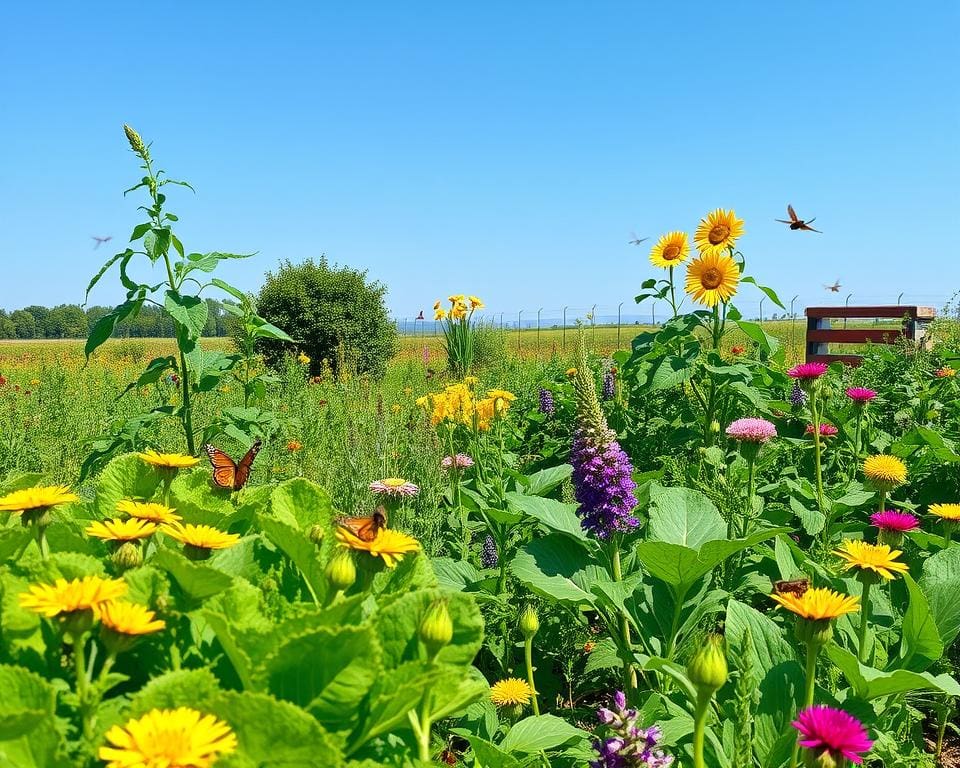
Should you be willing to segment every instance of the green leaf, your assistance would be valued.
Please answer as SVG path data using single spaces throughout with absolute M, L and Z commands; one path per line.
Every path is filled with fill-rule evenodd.
M 175 370 L 177 366 L 176 359 L 172 356 L 168 356 L 161 358 L 156 358 L 150 361 L 147 366 L 135 382 L 130 383 L 117 397 L 118 399 L 131 390 L 140 387 L 158 382 L 165 371 L 170 370 Z
M 183 519 L 183 523 L 211 525 L 224 530 L 228 527 L 235 510 L 231 500 L 231 491 L 217 486 L 212 482 L 209 468 L 198 468 L 188 472 L 181 471 L 171 484 L 170 495 L 170 504 Z
M 466 737 L 474 754 L 474 768 L 521 768 L 521 762 L 491 742 L 476 736 L 467 735 Z
M 249 302 L 249 298 L 245 293 L 226 282 L 218 278 L 214 278 L 209 282 L 234 297 L 239 302 L 242 304 Z
M 159 549 L 149 562 L 166 571 L 174 580 L 185 594 L 194 601 L 202 601 L 227 589 L 233 584 L 233 577 L 210 566 L 188 560 L 185 556 L 171 549 Z
M 317 546 L 300 530 L 282 519 L 260 514 L 256 516 L 257 524 L 269 540 L 285 554 L 297 567 L 308 585 L 313 596 L 322 601 L 327 595 L 328 583 L 324 574 L 324 564 L 321 560 Z
M 110 338 L 117 324 L 129 317 L 136 315 L 143 303 L 143 297 L 127 301 L 117 306 L 109 313 L 96 322 L 89 334 L 84 350 L 87 361 L 95 350 Z
M 482 579 L 476 568 L 468 562 L 447 557 L 441 558 L 432 558 L 431 563 L 440 587 L 446 589 L 456 591 L 465 591 Z
M 56 690 L 41 677 L 21 667 L 1 665 L 0 673 L 0 765 L 18 768 L 63 768 L 67 762 L 59 757 L 61 738 L 55 723 Z
M 766 294 L 767 297 L 770 298 L 772 302 L 782 309 L 786 309 L 774 290 L 766 286 L 760 284 L 752 277 L 742 277 L 741 282 L 755 285 L 759 289 Z
M 513 725 L 500 744 L 500 748 L 511 753 L 519 752 L 529 754 L 556 749 L 576 741 L 589 740 L 590 734 L 570 724 L 562 718 L 549 714 L 527 717 Z
M 944 647 L 952 645 L 960 632 L 960 562 L 960 547 L 948 547 L 925 559 L 919 584 L 924 593 Z
M 749 339 L 755 343 L 765 356 L 770 357 L 776 354 L 781 346 L 780 341 L 766 332 L 760 324 L 744 320 L 739 320 L 735 322 L 739 328 Z
M 209 309 L 207 303 L 197 296 L 185 296 L 174 290 L 167 290 L 165 294 L 164 306 L 167 311 L 187 332 L 190 339 L 199 339 L 207 322 Z
M 92 278 L 87 287 L 85 294 L 85 303 L 91 291 L 103 276 L 110 268 L 114 264 L 122 258 L 134 254 L 130 249 L 118 253 L 111 257 Z
M 856 696 L 867 701 L 892 695 L 917 691 L 933 691 L 947 694 L 951 696 L 960 696 L 960 683 L 947 674 L 933 675 L 926 672 L 914 672 L 903 669 L 886 672 L 860 664 L 855 655 L 840 646 L 832 645 L 827 647 L 827 655 L 839 669 L 853 689 Z
M 508 492 L 506 498 L 509 510 L 521 513 L 533 518 L 551 530 L 566 534 L 576 539 L 586 542 L 588 538 L 581 525 L 580 519 L 576 513 L 577 505 L 565 503 L 552 499 L 526 495 L 515 492 Z
M 693 549 L 697 549 L 705 542 L 727 538 L 727 525 L 713 503 L 703 494 L 693 489 L 678 487 L 665 488 L 660 486 L 652 486 L 650 494 L 649 540 L 672 543 Z
M 335 517 L 330 495 L 324 488 L 304 478 L 295 478 L 281 483 L 271 494 L 270 507 L 272 514 L 281 520 L 301 530 L 307 530 L 317 523 L 326 527 L 333 525 Z
M 571 476 L 573 467 L 569 464 L 562 464 L 546 468 L 533 474 L 528 477 L 529 484 L 522 490 L 526 494 L 532 496 L 546 496 Z
M 926 598 L 918 585 L 909 574 L 905 572 L 903 576 L 909 595 L 909 603 L 902 622 L 899 667 L 916 671 L 923 671 L 943 656 L 944 646 Z
M 124 499 L 147 500 L 152 498 L 160 484 L 160 473 L 143 461 L 135 454 L 125 454 L 111 460 L 98 478 L 94 509 L 99 518 L 114 518 L 117 514 L 117 503 Z
M 595 599 L 589 590 L 594 581 L 610 581 L 609 577 L 590 555 L 584 545 L 563 534 L 553 533 L 545 537 L 533 540 L 517 552 L 510 565 L 510 569 L 514 576 L 530 590 L 546 598 L 571 606 L 595 607 Z

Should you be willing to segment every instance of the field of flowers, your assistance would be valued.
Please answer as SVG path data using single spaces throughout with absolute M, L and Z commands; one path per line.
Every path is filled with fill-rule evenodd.
M 639 298 L 669 302 L 675 315 L 660 327 L 643 329 L 620 351 L 593 343 L 590 328 L 568 331 L 571 352 L 483 358 L 475 319 L 482 299 L 455 293 L 434 306 L 443 329 L 441 361 L 401 354 L 382 381 L 351 374 L 347 365 L 316 375 L 302 351 L 270 370 L 256 353 L 258 339 L 285 339 L 241 292 L 214 278 L 211 284 L 237 300 L 234 342 L 200 339 L 206 304 L 187 292 L 190 272 L 210 273 L 231 254 L 188 254 L 176 238 L 147 145 L 128 127 L 127 140 L 143 163 L 148 221 L 134 229 L 131 247 L 107 264 L 94 283 L 117 264 L 128 295 L 80 351 L 68 344 L 0 345 L 0 765 L 21 768 L 180 768 L 374 766 L 775 768 L 958 765 L 960 547 L 953 536 L 960 517 L 960 351 L 954 326 L 938 330 L 933 348 L 870 348 L 860 368 L 799 362 L 767 328 L 742 317 L 733 302 L 742 283 L 757 284 L 739 247 L 745 223 L 724 209 L 703 217 L 690 244 L 684 232 L 665 234 L 650 253 L 663 278 L 646 281 Z M 107 342 L 112 326 L 152 294 L 177 323 L 177 340 Z M 134 257 L 164 264 L 169 280 L 159 287 L 135 284 L 124 269 Z M 677 297 L 685 292 L 693 308 L 681 313 Z

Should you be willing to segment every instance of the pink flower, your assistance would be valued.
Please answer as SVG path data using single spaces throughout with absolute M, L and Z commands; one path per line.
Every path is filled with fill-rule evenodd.
M 834 425 L 826 423 L 821 423 L 819 432 L 821 436 L 826 437 L 834 436 L 838 434 L 838 429 Z M 814 430 L 814 426 L 811 424 L 807 424 L 805 430 L 805 434 L 813 434 Z
M 387 478 L 370 483 L 369 489 L 373 492 L 380 495 L 391 497 L 411 497 L 417 495 L 419 491 L 418 486 L 402 478 Z
M 799 364 L 789 369 L 786 373 L 793 378 L 803 380 L 810 380 L 818 378 L 824 374 L 827 370 L 827 365 L 823 363 L 814 362 Z
M 901 533 L 916 530 L 919 526 L 919 521 L 914 515 L 893 510 L 888 510 L 873 513 L 870 518 L 872 525 L 883 531 Z
M 873 744 L 861 722 L 844 711 L 823 705 L 815 705 L 799 712 L 796 720 L 791 724 L 800 734 L 799 745 L 807 749 L 814 750 L 818 756 L 827 753 L 835 761 L 845 759 L 857 764 L 863 763 L 862 753 L 868 752 Z
M 454 467 L 461 469 L 469 468 L 474 465 L 474 461 L 468 454 L 459 453 L 454 456 L 445 456 L 441 461 L 441 466 L 443 470 L 448 470 Z
M 777 435 L 776 426 L 763 418 L 741 418 L 731 423 L 726 430 L 726 434 L 733 439 L 744 442 L 765 443 Z
M 846 390 L 847 396 L 855 403 L 859 405 L 865 404 L 877 396 L 877 392 L 869 388 L 857 387 L 851 387 Z

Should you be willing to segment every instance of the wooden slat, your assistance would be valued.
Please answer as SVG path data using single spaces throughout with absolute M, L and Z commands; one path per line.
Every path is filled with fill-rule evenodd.
M 830 363 L 836 361 L 841 361 L 847 365 L 856 366 L 862 363 L 863 358 L 858 355 L 844 355 L 825 354 L 821 355 L 809 355 L 805 358 L 807 362 L 817 362 Z
M 900 318 L 905 317 L 924 319 L 931 319 L 935 317 L 936 313 L 934 308 L 914 305 L 890 305 L 886 306 L 854 306 L 810 307 L 806 308 L 805 313 L 808 318 Z
M 904 334 L 902 329 L 894 327 L 886 329 L 826 329 L 808 330 L 806 336 L 807 342 L 836 343 L 865 343 L 869 341 L 875 343 L 891 343 Z

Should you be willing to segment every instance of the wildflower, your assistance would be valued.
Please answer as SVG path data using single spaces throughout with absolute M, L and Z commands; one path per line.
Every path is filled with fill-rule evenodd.
M 393 404 L 391 407 L 391 412 L 395 414 L 399 413 L 401 410 L 401 406 L 398 404 Z
M 805 405 L 808 399 L 808 395 L 798 382 L 795 381 L 791 390 L 789 397 L 790 403 L 795 407 L 801 407 Z
M 311 361 L 311 358 L 301 351 L 297 357 L 297 361 L 302 365 L 309 365 Z
M 433 659 L 441 649 L 452 641 L 454 630 L 452 619 L 446 601 L 441 599 L 433 602 L 428 608 L 419 626 L 419 637 L 426 649 L 429 658 Z
M 880 454 L 868 457 L 864 460 L 862 467 L 865 476 L 878 490 L 889 491 L 901 485 L 906 481 L 907 473 L 906 467 L 900 459 L 889 455 Z
M 200 462 L 199 458 L 182 454 L 167 454 L 159 453 L 153 449 L 149 449 L 136 455 L 146 463 L 161 469 L 176 470 L 195 466 Z
M 296 440 L 290 440 L 286 446 L 287 451 L 292 453 L 299 452 L 303 448 L 303 444 Z
M 122 542 L 137 540 L 150 537 L 158 528 L 157 523 L 149 521 L 132 518 L 124 520 L 116 520 L 94 521 L 85 530 L 87 535 L 107 541 Z
M 35 387 L 40 385 L 41 383 L 40 379 L 36 378 L 32 378 L 34 379 L 31 379 L 30 384 Z
M 701 220 L 695 233 L 694 238 L 696 246 L 702 255 L 724 255 L 729 250 L 735 247 L 735 242 L 744 232 L 744 221 L 736 218 L 734 210 L 726 211 L 718 208 Z
M 392 477 L 372 482 L 369 486 L 370 491 L 383 496 L 395 498 L 406 497 L 411 497 L 417 495 L 419 491 L 418 486 L 402 478 L 398 478 Z
M 459 453 L 452 456 L 445 456 L 441 461 L 441 468 L 444 470 L 448 470 L 455 467 L 458 469 L 465 469 L 474 465 L 474 460 L 468 455 L 463 453 Z
M 568 378 L 572 378 L 576 376 L 578 372 L 577 368 L 573 367 L 567 369 L 565 373 Z
M 828 368 L 827 364 L 816 362 L 802 363 L 794 366 L 787 371 L 788 376 L 795 379 L 802 385 L 816 379 L 825 374 Z
M 189 524 L 183 525 L 176 524 L 166 526 L 161 530 L 165 533 L 188 547 L 192 554 L 200 554 L 192 550 L 210 551 L 228 548 L 236 544 L 241 537 L 237 534 L 227 533 L 208 525 L 198 524 L 199 525 Z
M 528 604 L 521 613 L 519 623 L 519 627 L 524 638 L 529 639 L 536 635 L 540 626 L 539 619 L 536 610 L 533 606 Z
M 38 486 L 14 491 L 0 498 L 0 511 L 21 513 L 24 526 L 34 522 L 42 526 L 49 523 L 48 511 L 57 505 L 79 501 L 79 497 L 73 493 L 65 486 Z
M 955 369 L 950 367 L 945 366 L 935 371 L 935 376 L 938 378 L 948 378 L 955 377 L 957 373 Z
M 614 398 L 615 394 L 615 377 L 612 371 L 608 370 L 604 374 L 602 384 L 601 396 L 605 400 L 610 400 Z
M 456 304 L 464 301 L 466 295 L 460 294 L 456 294 L 448 297 L 448 301 L 452 304 Z
M 434 313 L 434 317 L 435 321 L 443 320 L 447 317 L 447 313 L 445 309 L 441 308 L 437 308 Z
M 729 437 L 742 442 L 765 443 L 777 436 L 776 426 L 763 418 L 742 418 L 734 421 L 726 428 L 726 433 Z
M 851 387 L 846 390 L 847 396 L 856 404 L 861 406 L 866 404 L 877 396 L 877 392 L 871 389 L 862 387 Z
M 583 645 L 582 649 L 584 654 L 590 654 L 595 649 L 596 645 L 593 641 L 586 641 Z
M 487 392 L 487 397 L 495 401 L 497 412 L 504 412 L 509 409 L 510 404 L 516 400 L 516 395 L 506 390 L 500 389 L 492 389 Z
M 740 267 L 730 255 L 722 253 L 704 254 L 691 262 L 687 269 L 685 290 L 695 301 L 708 307 L 713 307 L 719 302 L 727 302 L 735 295 L 740 277 Z
M 547 416 L 553 416 L 555 412 L 555 406 L 553 393 L 549 390 L 540 386 L 539 393 L 539 412 Z
M 683 262 L 689 256 L 689 246 L 686 232 L 674 231 L 661 236 L 655 245 L 651 248 L 650 260 L 654 267 L 667 268 L 675 266 Z
M 490 699 L 498 707 L 522 707 L 530 703 L 533 694 L 532 690 L 527 682 L 518 678 L 507 678 L 492 685 L 490 689 Z
M 381 557 L 388 568 L 393 568 L 406 554 L 418 551 L 420 546 L 416 539 L 402 532 L 382 527 L 371 541 L 365 541 L 341 526 L 337 526 L 336 537 L 341 545 L 357 551 L 364 551 L 375 557 Z
M 487 568 L 495 568 L 498 564 L 499 558 L 496 544 L 493 538 L 488 534 L 485 538 L 482 547 L 480 557 L 482 567 Z
M 745 347 L 741 345 L 735 345 L 731 347 L 731 354 L 734 356 L 739 356 L 745 354 Z
M 599 758 L 589 763 L 591 768 L 665 768 L 673 763 L 673 757 L 664 753 L 657 745 L 663 736 L 661 729 L 655 725 L 648 728 L 639 727 L 639 714 L 636 710 L 626 708 L 626 696 L 620 690 L 614 694 L 613 709 L 603 707 L 598 710 L 597 715 L 599 722 L 610 729 L 611 735 L 604 739 L 595 741 L 593 746 Z
M 18 599 L 22 608 L 44 615 L 48 618 L 89 610 L 97 613 L 102 605 L 123 595 L 127 589 L 127 584 L 123 580 L 105 579 L 98 576 L 88 576 L 68 581 L 60 577 L 52 584 L 39 584 L 31 586 L 28 591 L 20 594 Z
M 467 298 L 469 302 L 471 310 L 484 309 L 485 306 L 481 299 L 475 296 L 469 296 Z
M 120 512 L 125 513 L 132 518 L 159 523 L 171 524 L 179 522 L 181 518 L 175 510 L 160 503 L 144 502 L 129 500 L 122 500 L 117 502 L 116 509 Z
M 137 131 L 127 124 L 123 124 L 123 128 L 124 132 L 133 151 L 145 158 L 149 155 L 148 149 Z
M 838 428 L 832 424 L 824 423 L 819 424 L 819 434 L 823 437 L 831 437 L 838 434 Z M 814 433 L 814 424 L 807 424 L 805 428 L 805 434 L 810 435 Z
M 98 758 L 107 762 L 106 768 L 130 768 L 137 765 L 146 768 L 211 768 L 220 756 L 236 752 L 237 737 L 226 723 L 209 714 L 205 715 L 191 708 L 181 707 L 176 709 L 153 709 L 141 718 L 128 721 L 123 727 L 115 725 L 104 735 L 108 745 L 99 748 Z
M 846 760 L 859 765 L 863 760 L 862 755 L 869 751 L 873 744 L 861 722 L 844 711 L 824 705 L 815 705 L 800 711 L 792 725 L 799 733 L 799 746 L 812 751 L 814 757 L 829 755 L 835 766 L 843 766 Z
M 166 622 L 155 618 L 155 613 L 141 605 L 123 601 L 111 601 L 103 605 L 100 610 L 100 618 L 102 626 L 115 633 L 134 636 L 148 634 L 163 630 Z
M 846 561 L 843 571 L 856 568 L 865 573 L 876 574 L 887 580 L 892 580 L 896 573 L 904 573 L 909 571 L 908 565 L 896 559 L 902 553 L 898 550 L 892 550 L 888 545 L 876 545 L 858 540 L 845 540 L 840 547 L 832 552 Z
M 698 647 L 687 666 L 687 676 L 697 689 L 712 693 L 718 690 L 726 683 L 729 674 L 725 651 L 722 637 L 718 635 L 710 635 Z
M 881 531 L 895 532 L 900 533 L 916 530 L 919 526 L 919 521 L 914 515 L 893 510 L 886 510 L 873 513 L 870 518 L 872 525 L 876 527 Z M 958 507 L 958 519 L 960 519 L 960 505 L 954 505 Z
M 801 618 L 815 621 L 835 619 L 845 614 L 858 611 L 859 599 L 855 596 L 847 596 L 827 588 L 812 587 L 808 589 L 800 596 L 793 593 L 775 594 L 769 595 L 772 599 Z
M 928 510 L 930 513 L 948 521 L 960 521 L 960 504 L 954 503 L 937 503 L 929 505 Z

